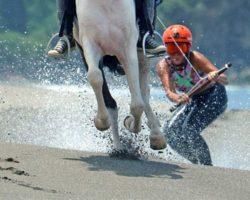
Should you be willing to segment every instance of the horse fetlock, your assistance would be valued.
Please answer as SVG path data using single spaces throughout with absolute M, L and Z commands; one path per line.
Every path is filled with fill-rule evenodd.
M 155 119 L 147 121 L 147 126 L 152 130 L 150 131 L 156 133 L 156 134 L 161 132 L 159 128 L 160 126 L 161 128 L 161 125 L 158 119 L 156 117 Z
M 116 151 L 121 151 L 125 150 L 124 146 L 122 145 L 120 141 L 114 141 L 114 145 L 113 150 Z
M 166 148 L 166 141 L 165 137 L 161 134 L 151 134 L 150 137 L 150 148 L 154 150 L 160 150 Z
M 94 123 L 96 128 L 101 131 L 104 131 L 110 128 L 111 124 L 109 119 L 108 117 L 106 118 L 99 118 L 95 117 L 94 119 Z
M 137 116 L 140 117 L 142 114 L 144 110 L 144 105 L 142 102 L 141 104 L 133 105 L 131 105 L 130 111 L 131 109 L 131 113 L 133 116 Z
M 131 115 L 127 116 L 124 120 L 124 124 L 125 128 L 131 132 L 135 133 L 139 133 L 141 130 L 141 125 L 140 121 L 136 123 L 135 122 L 135 118 L 132 116 Z

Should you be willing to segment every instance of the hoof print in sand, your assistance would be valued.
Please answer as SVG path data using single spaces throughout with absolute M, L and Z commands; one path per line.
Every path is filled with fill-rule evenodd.
M 0 167 L 0 171 L 11 171 L 12 173 L 20 176 L 25 175 L 23 176 L 28 176 L 30 175 L 26 172 L 21 170 L 19 170 L 13 167 L 8 167 L 6 168 Z

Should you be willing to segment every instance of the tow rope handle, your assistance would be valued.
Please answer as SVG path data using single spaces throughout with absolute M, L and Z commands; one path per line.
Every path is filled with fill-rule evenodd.
M 199 90 L 206 86 L 210 83 L 210 80 L 208 80 L 208 76 L 205 77 L 201 80 L 193 87 L 192 87 L 190 91 L 188 92 L 187 93 L 188 96 L 191 97 L 196 94 Z M 230 63 L 226 63 L 224 67 L 219 70 L 217 70 L 217 76 L 221 75 L 223 73 L 233 65 Z M 182 105 L 180 102 L 179 104 L 177 104 L 170 108 L 170 112 L 172 112 L 176 110 L 176 109 Z

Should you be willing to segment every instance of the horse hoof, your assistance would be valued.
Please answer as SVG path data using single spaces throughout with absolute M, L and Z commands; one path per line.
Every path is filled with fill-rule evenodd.
M 130 128 L 130 124 L 131 124 L 133 120 L 132 116 L 126 116 L 124 120 L 124 126 L 128 131 Z
M 124 159 L 137 160 L 139 159 L 138 155 L 137 155 L 130 153 L 125 149 L 113 149 L 115 150 L 111 150 L 113 151 L 109 153 L 109 156 L 113 158 L 120 159 Z
M 110 124 L 109 120 L 103 120 L 95 118 L 94 121 L 95 127 L 100 131 L 104 131 L 108 129 L 109 129 L 111 124 Z
M 126 116 L 124 120 L 124 127 L 131 132 L 135 133 L 139 133 L 140 132 L 140 128 L 135 129 L 133 126 L 134 124 L 134 117 L 130 115 L 128 116 Z
M 150 148 L 154 150 L 161 150 L 166 148 L 166 141 L 164 136 L 162 135 L 150 135 Z

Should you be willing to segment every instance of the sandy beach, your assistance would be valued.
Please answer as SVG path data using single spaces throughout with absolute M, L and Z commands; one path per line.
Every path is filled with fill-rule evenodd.
M 212 157 L 215 167 L 208 167 L 191 165 L 177 155 L 170 151 L 156 152 L 149 149 L 147 137 L 149 133 L 144 115 L 142 133 L 132 140 L 141 140 L 136 143 L 148 157 L 144 160 L 117 160 L 108 156 L 107 151 L 111 148 L 110 131 L 100 132 L 96 130 L 93 124 L 93 120 L 96 110 L 93 92 L 88 87 L 80 88 L 76 86 L 51 86 L 37 85 L 18 78 L 10 83 L 0 83 L 0 125 L 1 129 L 0 142 L 0 199 L 169 199 L 250 199 L 250 151 L 249 120 L 250 116 L 249 111 L 237 110 L 229 110 L 204 131 L 204 136 L 210 148 Z M 125 139 L 130 136 L 121 124 L 129 109 L 128 104 L 129 97 L 119 91 L 113 90 L 120 110 L 119 118 L 120 130 Z M 162 124 L 170 114 L 168 110 L 170 106 L 163 102 L 152 101 L 152 106 Z
M 129 160 L 121 160 L 113 159 L 105 154 L 79 151 L 75 151 L 16 144 L 0 143 L 1 150 L 0 157 L 0 171 L 1 175 L 0 180 L 0 199 L 10 200 L 14 199 L 16 200 L 23 199 L 27 200 L 32 199 L 36 200 L 55 199 L 133 199 L 186 199 L 229 200 L 231 199 L 248 200 L 250 196 L 250 172 L 213 167 L 205 167 L 152 160 L 143 161 Z

